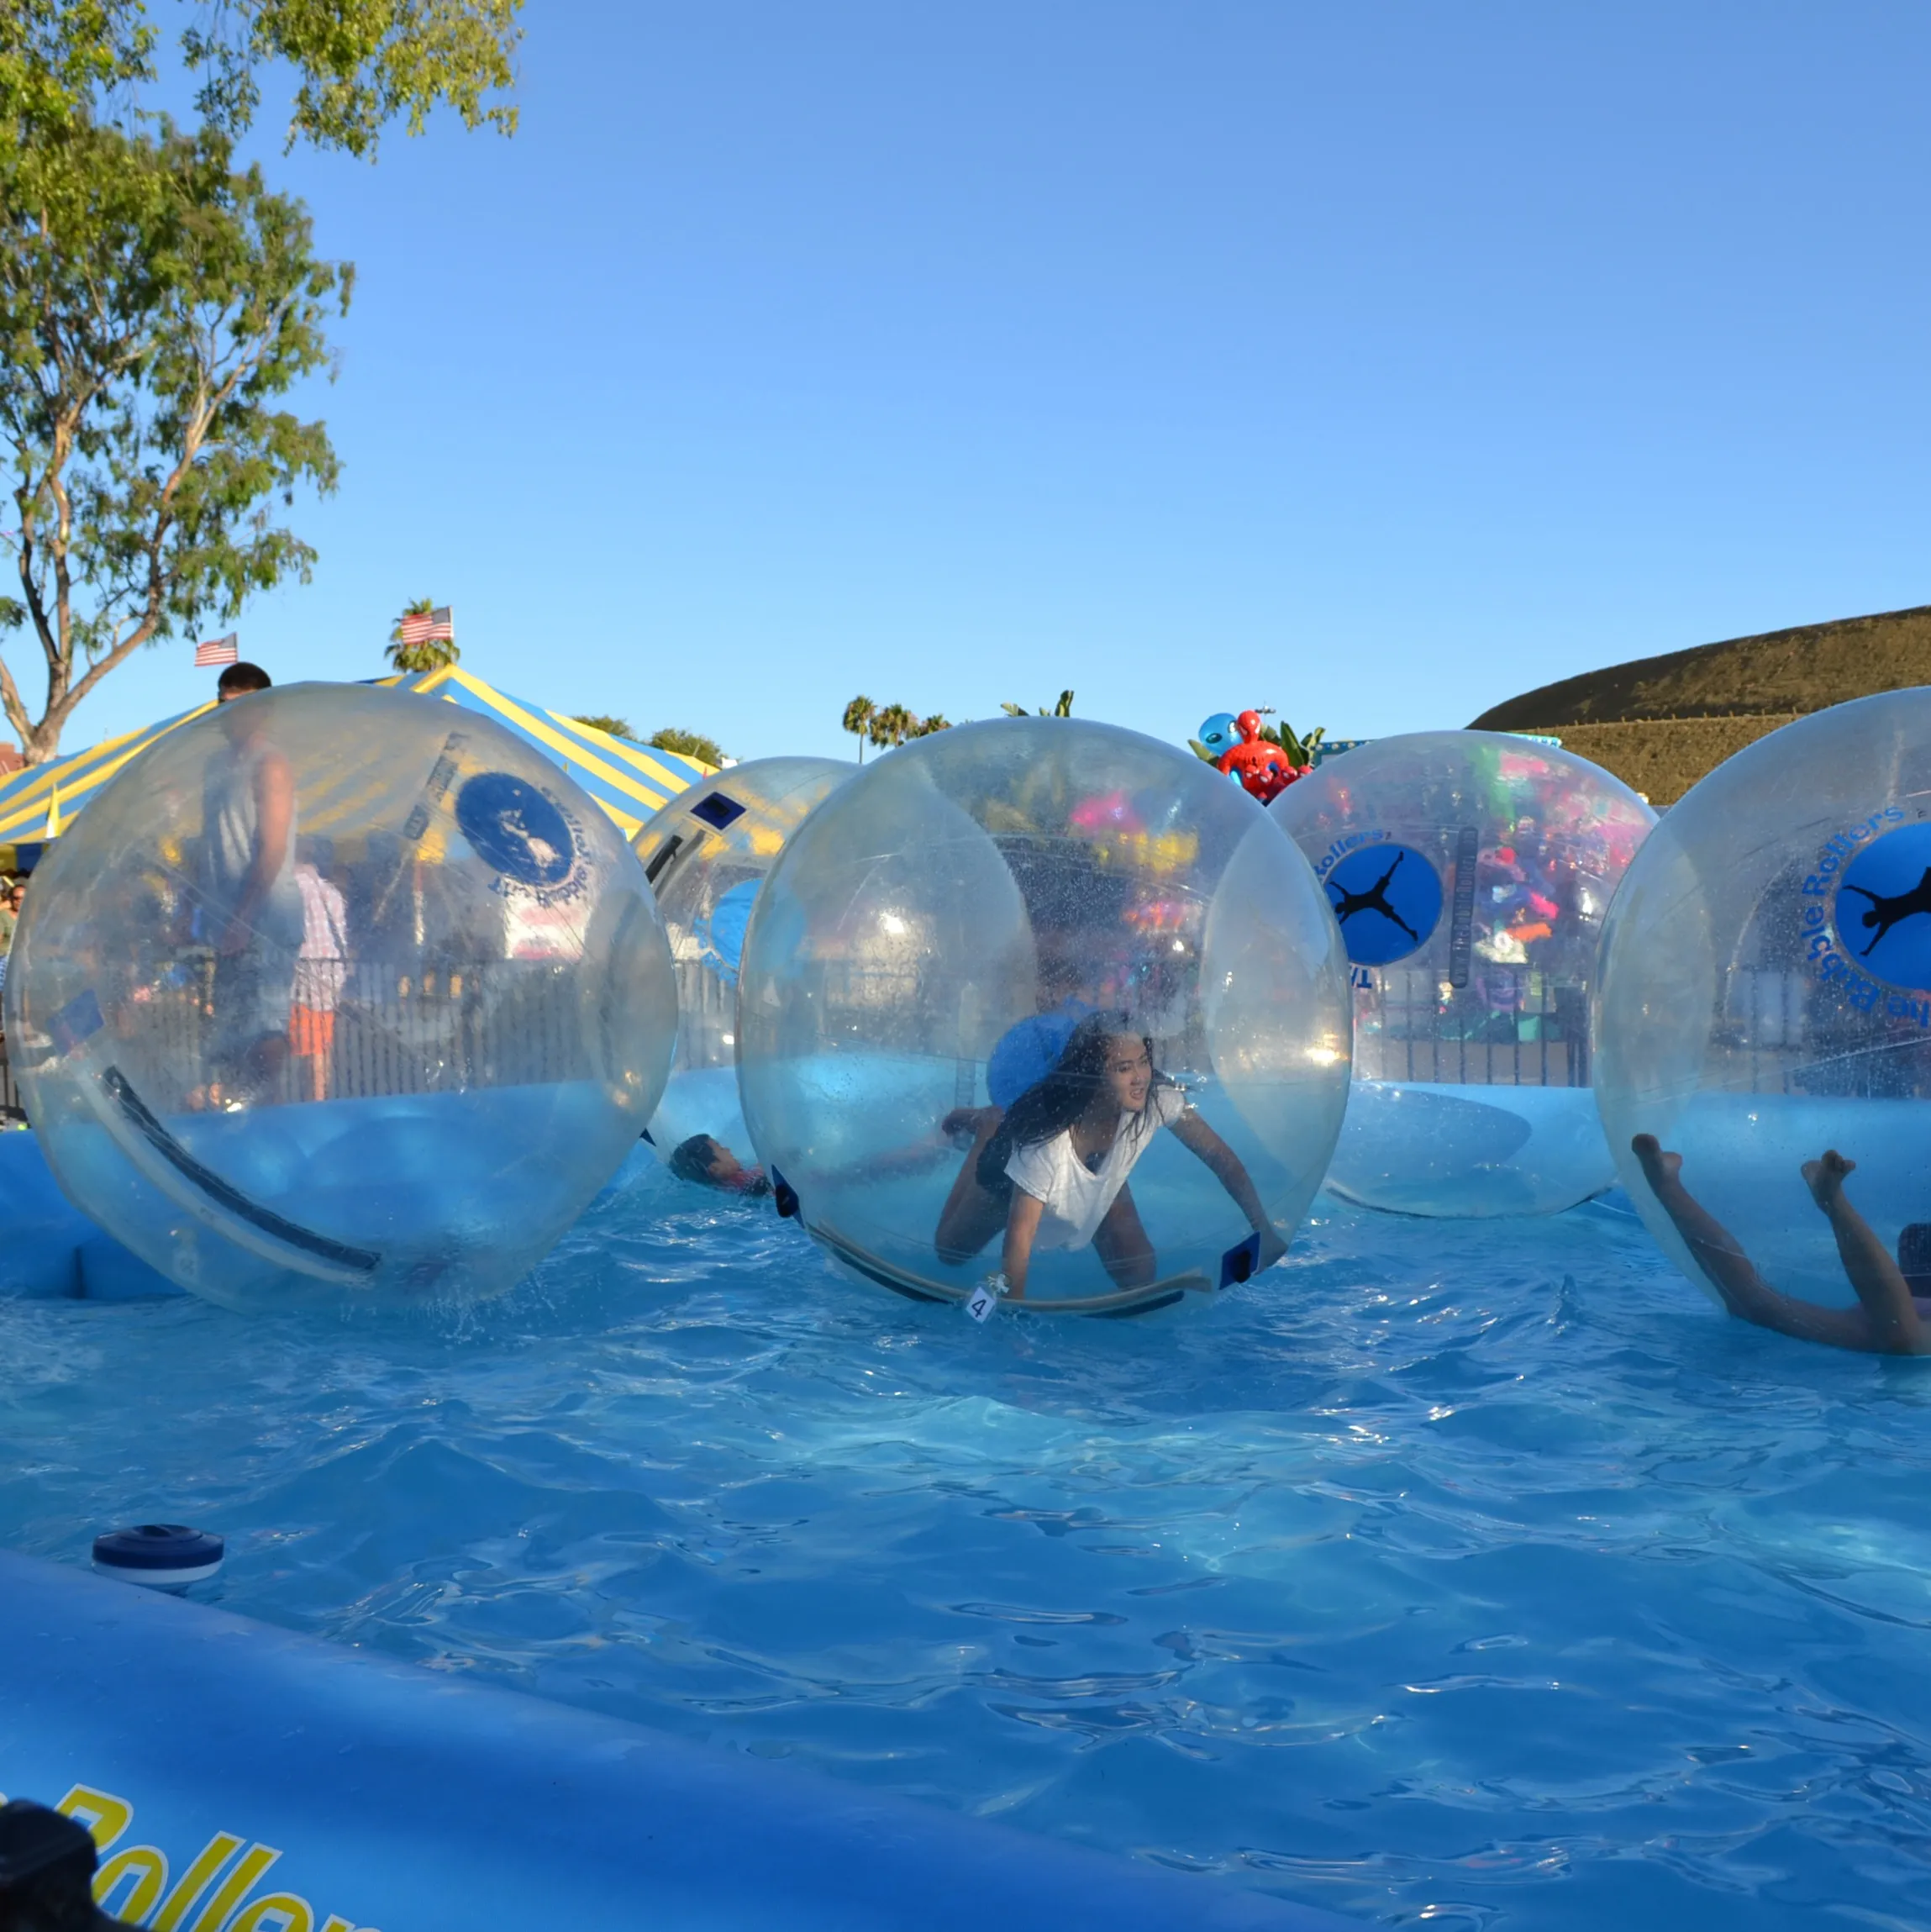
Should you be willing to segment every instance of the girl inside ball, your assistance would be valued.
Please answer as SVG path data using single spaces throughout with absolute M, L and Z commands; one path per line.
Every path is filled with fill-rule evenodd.
M 1286 1251 L 1242 1163 L 1223 1140 L 1190 1108 L 1181 1089 L 1153 1066 L 1150 1040 L 1119 1013 L 1097 1013 L 1079 1021 L 1053 1071 L 1018 1098 L 977 1152 L 976 1178 L 981 1189 L 1005 1203 L 1002 1266 L 1008 1296 L 1023 1300 L 1035 1250 L 1092 1247 L 1118 1288 L 1145 1287 L 1155 1280 L 1156 1258 L 1127 1185 L 1130 1173 L 1160 1129 L 1167 1129 L 1214 1174 L 1260 1239 L 1257 1269 L 1269 1266 Z

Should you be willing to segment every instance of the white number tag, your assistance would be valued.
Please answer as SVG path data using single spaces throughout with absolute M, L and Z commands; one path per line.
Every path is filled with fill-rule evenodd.
M 976 1323 L 984 1324 L 997 1308 L 998 1296 L 987 1283 L 981 1282 L 974 1291 L 965 1305 L 967 1312 Z

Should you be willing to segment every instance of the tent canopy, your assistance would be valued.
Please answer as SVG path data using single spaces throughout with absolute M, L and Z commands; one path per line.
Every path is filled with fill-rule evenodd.
M 502 692 L 457 666 L 423 673 L 397 675 L 371 681 L 487 713 L 547 755 L 603 808 L 628 840 L 667 800 L 710 773 L 713 766 L 681 755 L 642 747 Z M 206 703 L 148 727 L 37 767 L 25 768 L 0 778 L 0 849 L 55 836 L 98 789 L 156 739 L 213 708 Z

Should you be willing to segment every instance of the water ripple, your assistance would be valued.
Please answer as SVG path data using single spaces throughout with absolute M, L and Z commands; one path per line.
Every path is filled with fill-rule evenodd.
M 226 1601 L 252 1614 L 763 1755 L 1401 1925 L 1465 1929 L 1931 1927 L 1930 1382 L 1922 1366 L 1839 1356 L 1726 1324 L 1659 1261 L 1630 1221 L 1587 1209 L 1548 1224 L 1424 1225 L 1323 1206 L 1285 1267 L 1211 1304 L 1123 1324 L 968 1323 L 846 1284 L 790 1228 L 646 1176 L 584 1224 L 518 1294 L 441 1333 L 370 1322 L 242 1321 L 194 1303 L 0 1305 L 0 1538 L 71 1561 L 103 1524 L 160 1516 L 203 1521 L 231 1538 Z

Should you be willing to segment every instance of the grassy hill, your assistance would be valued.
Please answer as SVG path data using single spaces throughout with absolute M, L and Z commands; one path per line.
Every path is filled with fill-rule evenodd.
M 1550 732 L 1569 747 L 1616 773 L 1659 805 L 1671 803 L 1707 771 L 1754 740 L 1806 713 L 1870 693 L 1931 683 L 1931 607 L 1915 608 L 1719 642 L 1639 660 L 1557 682 L 1494 706 L 1471 722 L 1474 729 Z

